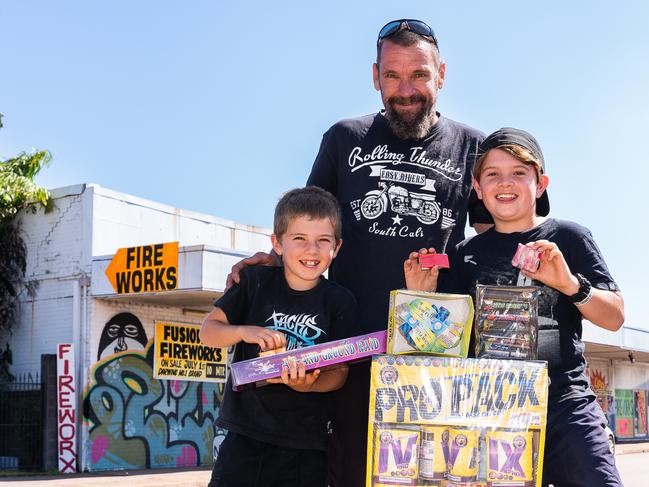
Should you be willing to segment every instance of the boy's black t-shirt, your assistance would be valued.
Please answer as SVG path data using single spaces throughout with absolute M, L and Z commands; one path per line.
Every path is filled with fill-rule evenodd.
M 336 196 L 342 208 L 344 244 L 330 269 L 329 278 L 352 291 L 359 304 L 359 320 L 355 334 L 362 334 L 387 328 L 389 291 L 405 287 L 402 263 L 413 249 L 434 247 L 438 252 L 444 252 L 446 245 L 453 246 L 463 240 L 472 170 L 479 144 L 485 136 L 477 130 L 442 116 L 422 140 L 403 140 L 394 135 L 383 113 L 339 121 L 325 133 L 308 181 L 329 191 Z
M 577 307 L 558 291 L 534 280 L 530 281 L 510 263 L 518 245 L 544 239 L 555 243 L 561 251 L 572 273 L 581 273 L 591 282 L 592 286 L 603 290 L 618 291 L 618 287 L 611 276 L 602 256 L 589 230 L 575 223 L 553 219 L 549 219 L 529 231 L 504 234 L 492 229 L 461 242 L 454 251 L 449 252 L 450 268 L 440 273 L 439 291 L 444 292 L 471 294 L 475 300 L 476 285 L 533 285 L 541 287 L 542 291 L 539 300 L 539 318 L 538 359 L 548 361 L 550 384 L 550 403 L 565 399 L 591 395 L 588 380 L 585 374 L 584 344 L 581 340 L 582 332 L 582 316 Z
M 356 302 L 351 292 L 322 277 L 315 288 L 307 291 L 296 291 L 289 288 L 282 267 L 255 266 L 242 269 L 240 283 L 230 288 L 214 305 L 221 308 L 232 325 L 257 325 L 275 329 L 286 334 L 288 350 L 349 337 L 356 317 Z M 294 448 L 326 450 L 328 425 L 330 419 L 331 393 L 307 393 L 297 392 L 283 384 L 275 384 L 258 387 L 251 385 L 236 393 L 233 389 L 229 378 L 217 423 L 224 428 L 268 443 Z M 256 358 L 259 352 L 258 345 L 241 342 L 235 346 L 234 362 Z

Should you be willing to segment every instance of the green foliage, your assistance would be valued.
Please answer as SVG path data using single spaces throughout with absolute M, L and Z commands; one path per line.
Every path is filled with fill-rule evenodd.
M 48 199 L 48 194 L 45 188 L 41 187 L 34 182 L 34 178 L 42 168 L 50 162 L 51 156 L 48 151 L 35 151 L 30 153 L 22 153 L 16 157 L 0 162 L 0 222 L 13 218 L 19 210 L 24 208 L 31 202 L 37 202 L 46 207 Z
M 27 250 L 20 231 L 20 223 L 15 217 L 21 209 L 27 208 L 33 203 L 42 205 L 47 208 L 49 197 L 47 190 L 35 183 L 34 179 L 41 169 L 51 161 L 51 154 L 47 151 L 34 151 L 30 153 L 24 152 L 15 157 L 0 162 L 0 338 L 5 338 L 11 335 L 12 327 L 17 320 L 18 302 L 21 291 L 26 288 L 25 277 Z M 0 381 L 10 381 L 14 378 L 8 369 L 11 362 L 11 351 L 7 342 L 4 351 L 0 351 Z M 2 117 L 0 113 L 0 129 L 2 126 Z M 30 207 L 35 211 L 36 205 Z

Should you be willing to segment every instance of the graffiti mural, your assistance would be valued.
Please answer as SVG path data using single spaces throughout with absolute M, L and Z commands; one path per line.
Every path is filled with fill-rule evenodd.
M 634 395 L 633 390 L 621 389 L 615 389 L 615 394 L 616 426 L 615 431 L 616 437 L 629 438 L 634 436 Z
M 211 464 L 225 433 L 221 428 L 216 431 L 213 422 L 217 417 L 224 384 L 152 379 L 153 339 L 143 351 L 127 351 L 119 353 L 95 364 L 91 371 L 91 380 L 84 397 L 84 418 L 88 433 L 85 447 L 87 469 L 91 471 L 144 468 L 194 466 Z
M 100 338 L 98 349 L 97 360 L 100 360 L 113 354 L 123 352 L 130 349 L 142 350 L 147 344 L 148 340 L 143 326 L 139 319 L 131 313 L 123 312 L 112 317 L 105 325 Z
M 596 394 L 597 400 L 600 405 L 602 410 L 606 416 L 609 425 L 613 430 L 615 427 L 615 407 L 613 391 L 611 390 L 608 369 L 606 366 L 599 367 L 595 365 L 587 368 L 587 374 L 589 378 L 592 390 Z

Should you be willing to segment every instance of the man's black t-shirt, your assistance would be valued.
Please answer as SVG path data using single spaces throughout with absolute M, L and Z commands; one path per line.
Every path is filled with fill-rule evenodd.
M 352 291 L 359 304 L 359 321 L 354 335 L 384 329 L 387 325 L 389 290 L 405 287 L 402 264 L 410 252 L 421 247 L 432 247 L 442 253 L 448 244 L 453 246 L 463 239 L 472 171 L 478 145 L 484 137 L 481 132 L 441 116 L 426 138 L 419 140 L 401 140 L 394 135 L 385 117 L 381 113 L 338 122 L 324 134 L 320 149 L 307 183 L 320 186 L 335 195 L 342 207 L 344 244 L 330 269 L 329 277 Z
M 534 280 L 530 281 L 510 263 L 518 245 L 544 239 L 555 243 L 561 251 L 572 273 L 582 273 L 594 287 L 605 290 L 615 291 L 619 290 L 612 278 L 601 254 L 589 230 L 575 223 L 548 218 L 542 224 L 528 231 L 505 234 L 497 232 L 494 228 L 461 242 L 449 255 L 451 268 L 440 273 L 439 291 L 475 295 L 476 285 L 533 285 L 541 287 L 541 295 L 539 299 L 539 318 L 538 359 L 548 361 L 550 384 L 550 402 L 591 395 L 585 372 L 584 345 L 582 341 L 582 316 L 577 307 L 558 291 Z
M 296 291 L 291 289 L 286 281 L 282 267 L 255 266 L 243 269 L 239 285 L 235 285 L 214 303 L 223 310 L 230 324 L 262 326 L 278 330 L 286 335 L 288 350 L 349 337 L 355 321 L 356 303 L 352 294 L 340 286 L 321 277 L 317 287 L 307 291 Z M 268 443 L 294 448 L 327 450 L 327 424 L 331 417 L 331 393 L 298 393 L 282 383 L 260 387 L 250 386 L 239 392 L 233 392 L 229 378 L 217 423 L 221 427 Z M 258 357 L 259 349 L 257 345 L 240 342 L 235 347 L 234 362 Z

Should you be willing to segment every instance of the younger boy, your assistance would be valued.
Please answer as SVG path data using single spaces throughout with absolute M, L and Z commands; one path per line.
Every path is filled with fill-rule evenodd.
M 459 244 L 450 256 L 450 270 L 440 272 L 439 291 L 475 295 L 476 284 L 497 285 L 536 285 L 542 288 L 539 306 L 538 359 L 548 361 L 550 382 L 546 450 L 543 474 L 543 485 L 568 486 L 622 486 L 620 478 L 608 446 L 604 416 L 590 388 L 585 372 L 584 346 L 582 340 L 582 317 L 603 328 L 614 331 L 620 328 L 624 320 L 622 297 L 589 230 L 575 223 L 545 217 L 549 212 L 549 202 L 546 189 L 549 181 L 545 172 L 543 156 L 537 141 L 527 132 L 511 128 L 503 128 L 488 136 L 479 147 L 479 158 L 475 165 L 473 186 L 477 195 L 493 218 L 494 227 Z M 417 253 L 412 253 L 404 264 L 407 284 L 410 289 L 435 290 L 438 269 L 424 272 L 417 265 Z M 534 272 L 526 272 L 512 266 L 511 261 L 519 243 L 540 251 L 540 267 Z
M 253 266 L 242 270 L 240 281 L 215 302 L 215 309 L 206 317 L 201 330 L 201 340 L 210 346 L 225 347 L 235 345 L 234 362 L 257 357 L 259 352 L 284 347 L 288 350 L 347 337 L 346 331 L 352 329 L 357 304 L 350 292 L 322 277 L 341 246 L 341 218 L 338 204 L 332 194 L 312 186 L 290 191 L 279 200 L 274 217 L 274 232 L 271 238 L 273 249 L 283 260 L 283 267 Z M 326 485 L 327 461 L 327 444 L 331 403 L 330 392 L 340 388 L 345 382 L 348 370 L 345 365 L 306 373 L 304 364 L 292 362 L 279 378 L 262 387 L 254 385 L 234 393 L 229 380 L 216 425 L 229 430 L 214 465 L 210 487 L 271 487 L 275 486 L 308 487 Z

